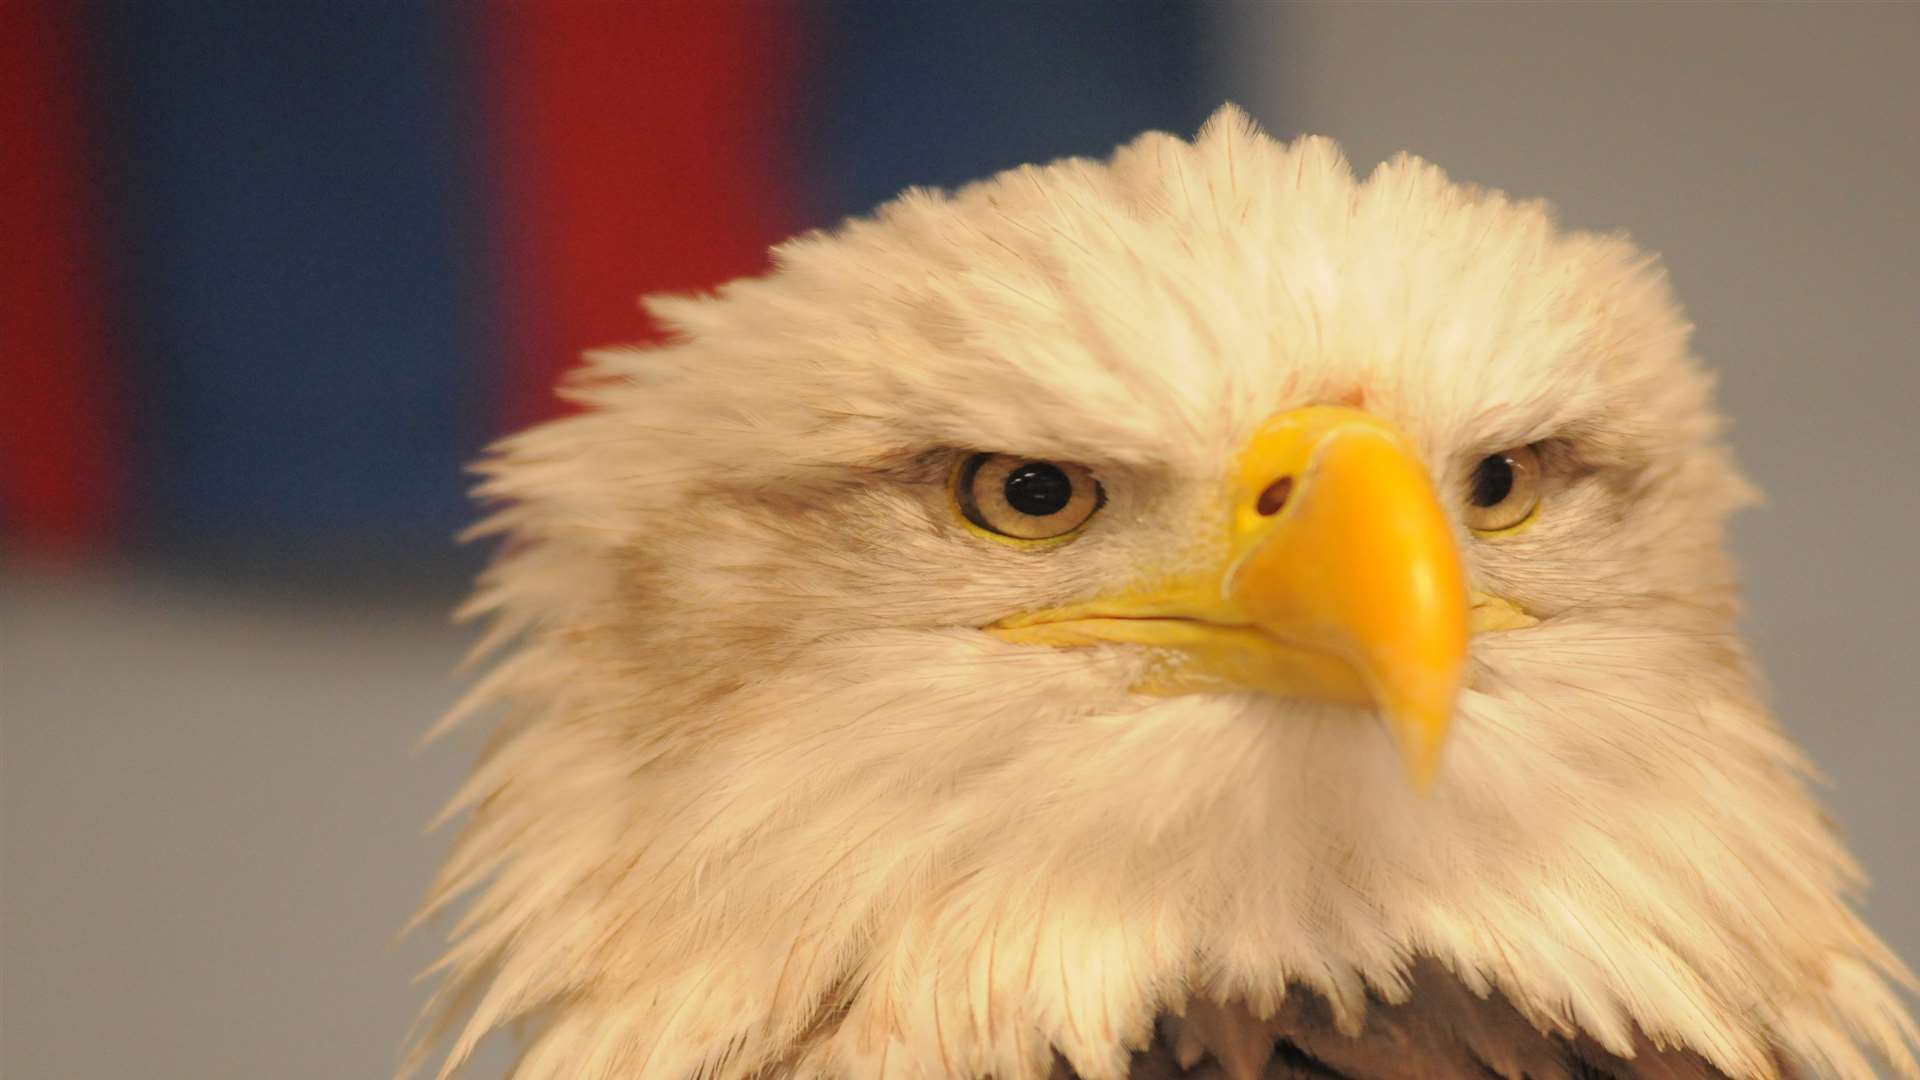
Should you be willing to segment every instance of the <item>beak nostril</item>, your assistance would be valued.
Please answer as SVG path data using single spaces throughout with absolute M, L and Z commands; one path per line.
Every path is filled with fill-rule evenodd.
M 1285 476 L 1268 485 L 1261 493 L 1256 502 L 1256 511 L 1263 516 L 1271 516 L 1279 512 L 1285 505 L 1290 495 L 1294 479 L 1290 476 Z

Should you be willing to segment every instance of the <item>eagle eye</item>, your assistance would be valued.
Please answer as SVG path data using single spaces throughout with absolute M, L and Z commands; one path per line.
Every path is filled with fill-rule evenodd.
M 1010 455 L 982 453 L 964 457 L 954 475 L 952 498 L 967 522 L 994 537 L 1017 541 L 1064 541 L 1078 532 L 1105 501 L 1103 489 L 1086 468 L 1072 464 Z
M 1531 520 L 1540 503 L 1540 463 L 1537 451 L 1532 446 L 1520 446 L 1485 456 L 1477 463 L 1469 479 L 1466 523 L 1473 532 L 1483 535 L 1498 534 L 1517 529 Z

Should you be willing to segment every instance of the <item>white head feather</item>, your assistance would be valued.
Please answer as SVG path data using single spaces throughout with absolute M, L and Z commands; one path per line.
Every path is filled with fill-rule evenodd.
M 777 1063 L 799 1075 L 1044 1075 L 1052 1046 L 1085 1076 L 1119 1076 L 1157 1013 L 1200 993 L 1269 1008 L 1291 987 L 1318 990 L 1350 1028 L 1368 1002 L 1404 997 L 1412 957 L 1431 956 L 1476 992 L 1500 991 L 1543 1030 L 1581 1031 L 1617 1054 L 1645 1039 L 1693 1051 L 1734 1077 L 1770 1076 L 1782 1060 L 1826 1076 L 1868 1078 L 1872 1054 L 1912 1078 L 1914 1029 L 1886 982 L 1911 980 L 1844 902 L 1861 878 L 1803 786 L 1804 762 L 1765 712 L 1734 627 L 1736 593 L 1722 546 L 1722 520 L 1749 497 L 1717 439 L 1709 387 L 1660 272 L 1622 239 L 1557 231 L 1544 207 L 1452 184 L 1433 166 L 1402 156 L 1358 182 L 1330 141 L 1273 142 L 1229 107 L 1192 142 L 1147 134 L 1104 163 L 1076 159 L 1009 172 L 951 194 L 912 191 L 868 219 L 780 246 L 774 272 L 703 297 L 649 301 L 677 336 L 665 348 L 599 353 L 571 392 L 587 410 L 502 443 L 482 492 L 505 505 L 488 527 L 511 538 L 472 605 L 514 649 L 475 693 L 510 710 L 453 811 L 471 817 L 427 908 L 473 893 L 444 962 L 441 1023 L 465 1024 L 448 1069 L 492 1026 L 532 1021 L 519 1077 L 736 1077 Z M 1544 439 L 1560 454 L 1547 512 L 1522 536 L 1463 546 L 1471 580 L 1542 617 L 1538 627 L 1480 636 L 1437 789 L 1411 793 L 1381 729 L 1343 709 L 1246 695 L 1132 696 L 1136 650 L 1021 648 L 975 629 L 1016 611 L 1084 598 L 1165 556 L 1256 426 L 1279 409 L 1355 396 L 1410 435 L 1443 491 L 1458 491 L 1478 455 Z M 1046 552 L 1010 550 L 958 528 L 944 483 L 952 453 L 996 450 L 1080 462 L 1101 477 L 1110 501 L 1084 537 Z

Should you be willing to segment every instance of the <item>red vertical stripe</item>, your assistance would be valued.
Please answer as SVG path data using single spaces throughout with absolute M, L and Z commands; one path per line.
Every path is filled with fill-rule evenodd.
M 100 213 L 88 155 L 80 39 L 74 5 L 57 0 L 7 0 L 0 24 L 0 226 L 0 453 L 0 516 L 17 539 L 39 549 L 74 550 L 103 540 L 113 523 L 119 492 L 119 457 L 108 333 Z
M 765 249 L 790 231 L 793 167 L 786 141 L 795 65 L 794 17 L 784 5 L 652 2 L 635 4 L 499 4 L 486 7 L 486 68 L 498 82 L 494 138 L 505 203 L 504 311 L 512 366 L 506 419 L 514 427 L 557 411 L 552 385 L 586 348 L 644 340 L 653 333 L 636 302 L 646 292 L 698 289 L 765 268 Z

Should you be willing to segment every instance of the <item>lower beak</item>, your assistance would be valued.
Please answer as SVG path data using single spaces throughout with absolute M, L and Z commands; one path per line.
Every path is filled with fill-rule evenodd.
M 1294 698 L 1372 705 L 1384 719 L 1416 788 L 1431 786 L 1459 690 L 1469 639 L 1468 595 L 1452 529 L 1427 474 L 1403 436 L 1379 418 L 1345 407 L 1311 407 L 1280 414 L 1265 424 L 1243 453 L 1228 512 L 1227 542 L 1209 556 L 1209 568 L 1071 607 L 1016 616 L 989 628 L 1010 641 L 1058 646 L 1127 643 L 1153 647 L 1158 658 L 1134 690 L 1155 695 L 1250 690 Z

